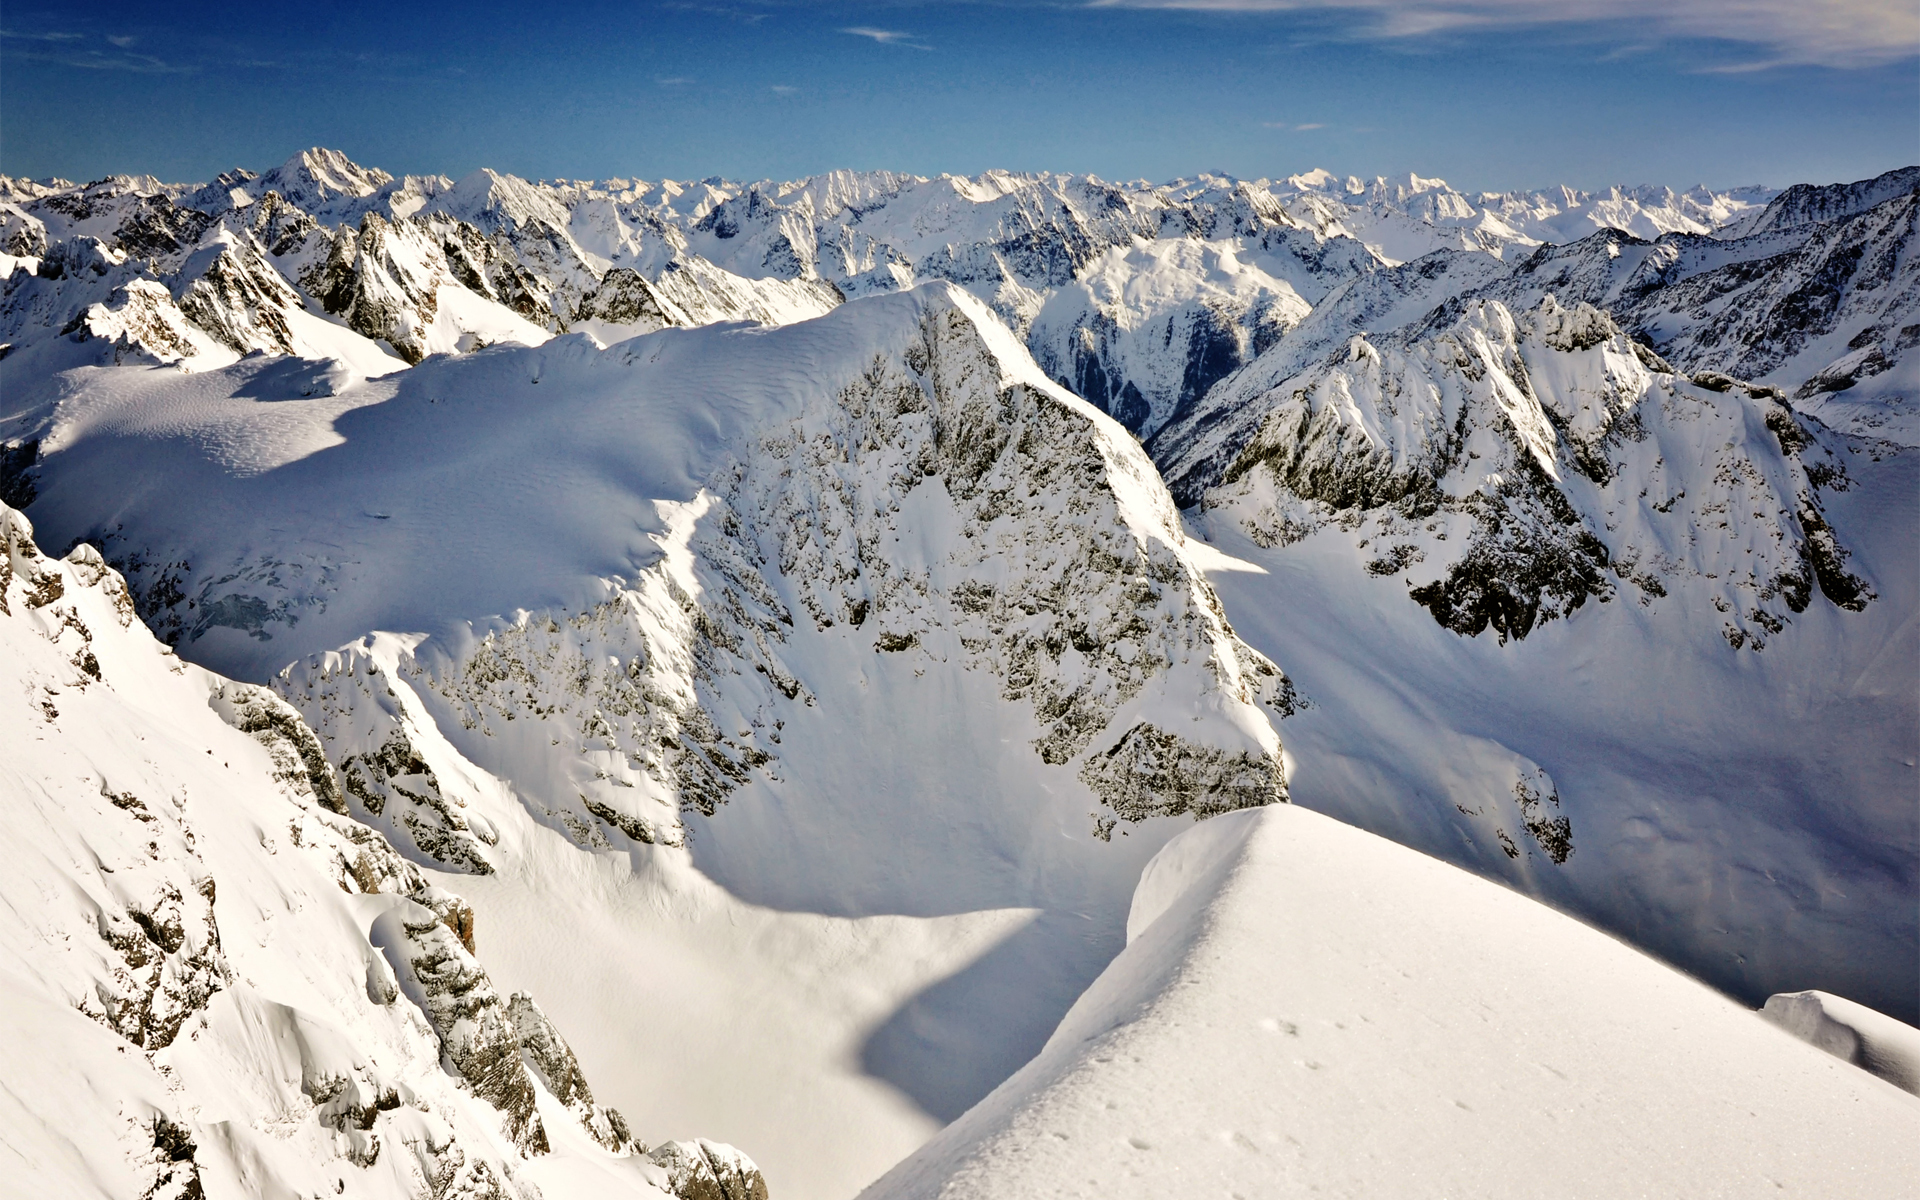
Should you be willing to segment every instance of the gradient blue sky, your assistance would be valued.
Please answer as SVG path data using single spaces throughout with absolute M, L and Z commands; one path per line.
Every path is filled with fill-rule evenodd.
M 236 164 L 261 170 L 312 144 L 394 172 L 462 174 L 484 165 L 530 177 L 790 178 L 838 166 L 971 173 L 990 167 L 1091 171 L 1113 179 L 1165 179 L 1209 169 L 1255 178 L 1323 166 L 1343 174 L 1436 174 L 1467 190 L 1644 182 L 1722 185 L 1849 180 L 1920 160 L 1920 14 L 1910 0 L 1250 0 L 846 4 L 736 0 L 675 4 L 201 4 L 192 6 L 8 0 L 0 20 L 0 172 L 87 180 L 122 170 L 197 181 Z

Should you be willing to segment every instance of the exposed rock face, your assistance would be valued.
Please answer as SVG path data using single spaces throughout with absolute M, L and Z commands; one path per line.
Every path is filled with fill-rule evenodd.
M 1795 184 L 1774 197 L 1761 209 L 1732 223 L 1723 232 L 1723 236 L 1735 238 L 1810 224 L 1831 221 L 1863 213 L 1891 199 L 1910 194 L 1920 187 L 1920 166 L 1909 166 L 1886 172 L 1870 180 L 1831 185 Z
M 651 1161 L 667 1170 L 669 1192 L 683 1200 L 768 1200 L 768 1188 L 758 1167 L 744 1154 L 730 1146 L 699 1139 L 692 1141 L 672 1141 L 655 1148 L 650 1155 Z
M 1190 813 L 1198 818 L 1287 800 L 1285 780 L 1277 762 L 1242 752 L 1232 754 L 1214 747 L 1197 745 L 1173 733 L 1143 723 L 1132 728 L 1106 752 L 1088 757 L 1080 776 L 1115 815 L 1097 820 L 1097 836 L 1108 838 L 1118 819 L 1137 821 L 1150 816 L 1172 816 Z
M 581 299 L 575 321 L 620 327 L 622 332 L 635 336 L 668 326 L 685 326 L 695 323 L 636 271 L 626 268 L 612 268 L 601 280 L 598 287 Z
M 114 827 L 119 840 L 145 842 L 143 855 L 130 861 L 102 862 L 90 881 L 98 891 L 85 901 L 100 946 L 93 980 L 73 1001 L 74 1007 L 146 1051 L 167 1048 L 216 992 L 232 983 L 213 909 L 216 884 L 197 852 L 178 797 L 144 796 L 99 778 L 95 821 Z M 57 721 L 63 692 L 82 694 L 103 684 L 103 670 L 83 607 L 102 607 L 122 630 L 131 624 L 132 613 L 123 580 L 105 567 L 92 547 L 81 547 L 63 564 L 40 553 L 25 519 L 13 509 L 0 507 L 0 618 L 8 618 L 8 636 L 43 638 L 63 663 L 59 677 L 32 682 L 42 722 Z
M 625 1121 L 616 1110 L 596 1105 L 576 1056 L 559 1032 L 528 994 L 516 991 L 509 1000 L 507 1014 L 513 1026 L 516 1041 L 529 1067 L 536 1072 L 551 1094 L 573 1112 L 596 1140 L 611 1150 L 621 1151 L 634 1143 Z
M 347 810 L 340 788 L 317 738 L 292 706 L 265 687 L 224 680 L 214 687 L 210 700 L 212 707 L 231 725 L 259 741 L 273 758 L 276 780 L 295 793 L 335 813 L 345 814 Z
M 493 987 L 487 975 L 440 914 L 424 904 L 412 903 L 390 911 L 385 928 L 375 926 L 384 949 L 401 960 L 396 966 L 404 991 L 426 1012 L 440 1039 L 443 1055 L 476 1095 L 500 1111 L 508 1138 L 530 1155 L 549 1151 L 548 1136 L 537 1112 L 534 1086 L 521 1057 L 513 1023 L 508 1017 L 506 1002 Z
M 312 149 L 261 176 L 237 170 L 202 188 L 169 187 L 142 176 L 50 189 L 7 180 L 11 253 L 40 254 L 74 234 L 101 237 L 167 281 L 216 348 L 310 351 L 275 328 L 273 291 L 257 273 L 222 272 L 190 306 L 174 270 L 205 239 L 246 228 L 315 312 L 328 312 L 406 361 L 582 327 L 609 341 L 664 325 L 743 320 L 775 324 L 818 315 L 844 300 L 943 278 L 973 291 L 1022 337 L 1046 371 L 1145 437 L 1194 407 L 1211 385 L 1267 350 L 1331 290 L 1427 252 L 1449 251 L 1493 262 L 1513 251 L 1613 227 L 1632 237 L 1705 237 L 1730 221 L 1753 230 L 1763 196 L 1645 189 L 1465 196 L 1432 179 L 1339 181 L 1321 171 L 1284 180 L 1241 181 L 1207 176 L 1160 186 L 1109 183 L 1090 177 L 991 173 L 971 179 L 840 172 L 785 184 L 530 182 L 483 169 L 460 181 L 363 169 L 336 151 Z M 1899 191 L 1895 173 L 1824 200 L 1780 196 L 1765 230 L 1851 215 Z M 169 361 L 210 352 L 159 341 L 138 351 Z M 451 311 L 439 301 L 445 287 L 461 289 Z
M 333 239 L 325 260 L 302 276 L 301 284 L 316 296 L 327 311 L 342 318 L 355 331 L 374 340 L 388 342 L 408 363 L 416 363 L 427 354 L 426 331 L 437 314 L 439 277 L 431 260 L 418 255 L 417 239 L 400 234 L 375 212 L 364 215 L 357 230 L 343 229 Z

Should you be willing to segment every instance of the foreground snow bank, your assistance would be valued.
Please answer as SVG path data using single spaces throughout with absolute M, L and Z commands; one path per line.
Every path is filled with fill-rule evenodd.
M 1163 849 L 1142 877 L 1129 924 L 1129 946 L 1071 1011 L 1039 1057 L 866 1193 L 869 1200 L 921 1197 L 1263 1195 L 1314 1189 L 1344 1195 L 1817 1195 L 1896 1195 L 1920 1177 L 1920 1104 L 1881 1081 L 1816 1052 L 1698 983 L 1551 909 L 1428 857 L 1294 806 L 1230 813 L 1186 832 Z

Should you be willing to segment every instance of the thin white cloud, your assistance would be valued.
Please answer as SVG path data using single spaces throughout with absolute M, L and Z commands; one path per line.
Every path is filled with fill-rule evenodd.
M 93 39 L 90 35 L 65 32 L 25 32 L 14 30 L 0 30 L 0 47 L 8 58 L 48 63 L 89 70 L 118 71 L 147 74 L 192 73 L 197 67 L 168 62 L 154 56 L 126 50 L 136 38 L 112 36 L 103 39 L 113 48 L 106 51 L 86 44 Z
M 674 77 L 656 78 L 656 84 L 663 87 L 670 87 L 687 85 L 696 82 L 692 77 Z
M 921 50 L 930 50 L 932 47 L 920 42 L 913 33 L 861 26 L 844 28 L 840 32 L 859 37 L 870 39 L 881 45 L 898 46 Z
M 771 85 L 770 90 L 776 94 L 784 96 L 797 94 L 799 90 L 797 87 L 788 85 Z
M 1328 127 L 1323 123 L 1297 123 L 1268 121 L 1262 123 L 1262 127 L 1274 130 L 1292 132 L 1304 132 L 1324 129 Z
M 1920 6 L 1909 0 L 1433 0 L 1090 0 L 1091 6 L 1157 8 L 1229 12 L 1345 12 L 1361 18 L 1361 35 L 1385 39 L 1409 39 L 1474 28 L 1556 25 L 1615 25 L 1625 27 L 1636 41 L 1655 36 L 1720 39 L 1762 47 L 1769 52 L 1742 69 L 1811 64 L 1842 68 L 1878 65 L 1920 55 Z

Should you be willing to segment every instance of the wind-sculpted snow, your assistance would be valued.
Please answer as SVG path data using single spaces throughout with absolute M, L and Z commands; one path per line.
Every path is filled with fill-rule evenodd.
M 7 753 L 0 761 L 0 843 L 9 864 L 0 888 L 10 918 L 0 940 L 8 1018 L 0 1064 L 0 1141 L 17 1151 L 9 1185 L 31 1195 L 134 1197 L 352 1193 L 391 1197 L 537 1198 L 542 1181 L 586 1182 L 596 1195 L 658 1195 L 673 1188 L 671 1171 L 646 1159 L 617 1113 L 596 1104 L 569 1046 L 528 995 L 502 999 L 476 956 L 473 909 L 430 884 L 377 834 L 343 815 L 340 791 L 314 735 L 274 693 L 185 665 L 140 626 L 123 581 L 86 545 L 59 562 L 38 551 L 24 517 L 0 507 L 0 661 L 7 677 Z
M 1745 1000 L 1814 986 L 1911 1016 L 1913 667 L 1910 433 L 1913 200 L 1901 177 L 1775 195 L 1651 189 L 1465 196 L 1436 180 L 1196 179 L 1162 185 L 992 172 L 972 178 L 841 172 L 787 184 L 394 176 L 312 150 L 261 176 L 236 170 L 200 188 L 124 176 L 85 185 L 0 180 L 0 500 L 29 510 L 76 575 L 20 568 L 11 590 L 72 682 L 22 693 L 47 722 L 114 676 L 94 615 L 60 606 L 84 574 L 188 658 L 250 683 L 187 674 L 222 737 L 242 738 L 251 804 L 292 805 L 307 823 L 290 849 L 277 816 L 173 825 L 146 790 L 87 778 L 73 810 L 147 829 L 171 866 L 101 903 L 86 1030 L 164 1056 L 248 989 L 267 861 L 320 913 L 346 933 L 313 935 L 315 992 L 271 996 L 365 1046 L 363 1007 L 394 1051 L 246 1108 L 311 1104 L 321 1160 L 454 1171 L 475 1186 L 580 1194 L 608 1162 L 686 1197 L 756 1197 L 766 1181 L 716 1143 L 666 1143 L 642 1167 L 603 1098 L 663 1130 L 682 1118 L 754 1148 L 781 1194 L 848 1195 L 1038 1053 L 1053 1023 L 1119 949 L 1136 872 L 1168 837 L 1292 798 L 1574 911 Z M 208 1116 L 157 1100 L 138 1129 L 145 1178 L 214 1161 Z M 413 1095 L 458 1111 L 416 1138 Z M 1146 1173 L 1152 1132 L 1104 1147 Z
M 794 938 L 829 919 L 832 937 L 904 939 L 917 964 L 958 938 L 975 957 L 1006 936 L 981 967 L 987 996 L 957 1013 L 935 995 L 943 1041 L 887 1031 L 888 1011 L 867 1015 L 840 1056 L 939 1114 L 955 1114 L 1030 1054 L 1046 1027 L 1114 950 L 1132 871 L 1180 823 L 1288 795 L 1276 721 L 1296 705 L 1285 677 L 1233 635 L 1150 462 L 1125 429 L 1047 380 L 985 308 L 956 288 L 939 285 L 847 304 L 821 320 L 779 328 L 667 329 L 603 350 L 580 336 L 476 352 L 302 398 L 265 358 L 198 373 L 122 367 L 114 387 L 55 405 L 36 428 L 35 511 L 60 539 L 96 538 L 132 573 L 146 616 L 188 655 L 270 683 L 316 730 L 347 814 L 422 865 L 507 896 L 529 889 L 530 863 L 618 864 L 630 888 L 721 883 Z M 523 1093 L 494 1085 L 488 1003 L 472 1019 L 479 1046 L 452 1066 L 516 1112 Z M 644 984 L 653 968 L 636 958 L 630 984 L 565 1000 L 592 1013 Z M 462 995 L 462 964 L 424 945 L 407 953 Z M 560 952 L 606 919 L 587 912 L 538 944 Z M 142 478 L 107 510 L 98 480 Z M 670 1047 L 644 1043 L 644 1060 L 690 1071 Z M 854 1187 L 885 1159 L 826 1177 Z M 747 1139 L 750 1145 L 795 1127 L 790 1114 Z
M 1180 835 L 1149 864 L 1135 894 L 1126 949 L 1085 993 L 1032 1064 L 861 1194 L 866 1200 L 1310 1194 L 1691 1195 L 1734 1197 L 1780 1191 L 1861 1198 L 1905 1194 L 1920 1165 L 1911 1134 L 1920 1101 L 1816 1049 L 1687 977 L 1543 906 L 1435 860 L 1294 806 L 1232 814 Z

